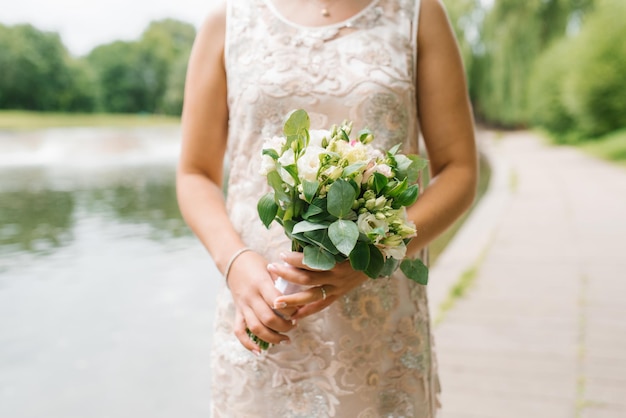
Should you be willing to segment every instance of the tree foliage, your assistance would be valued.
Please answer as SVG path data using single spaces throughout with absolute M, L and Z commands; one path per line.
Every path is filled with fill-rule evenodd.
M 89 110 L 94 107 L 93 80 L 90 71 L 82 62 L 71 57 L 56 33 L 39 31 L 31 25 L 22 25 L 8 26 L 0 25 L 0 108 L 40 110 L 75 110 L 80 107 Z
M 119 41 L 97 47 L 85 58 L 71 57 L 57 33 L 39 31 L 31 25 L 0 26 L 0 109 L 52 110 L 57 111 L 83 111 L 172 113 L 180 113 L 187 57 L 195 36 L 195 28 L 190 24 L 170 19 L 152 22 L 137 41 L 129 42 Z
M 563 140 L 574 140 L 583 137 L 595 137 L 624 128 L 626 124 L 626 86 L 624 75 L 626 71 L 626 44 L 621 40 L 626 39 L 626 28 L 622 20 L 626 13 L 626 4 L 621 0 L 600 0 L 593 12 L 588 17 L 577 35 L 563 39 L 551 48 L 537 61 L 533 75 L 532 98 L 536 105 L 532 120 L 555 133 Z
M 546 48 L 555 40 L 566 35 L 568 26 L 573 16 L 585 10 L 591 2 L 590 0 L 529 0 L 521 2 L 517 0 L 496 0 L 493 6 L 486 16 L 481 35 L 482 53 L 478 58 L 481 71 L 473 81 L 477 84 L 477 95 L 479 99 L 477 105 L 479 114 L 489 121 L 508 126 L 525 125 L 529 119 L 529 110 L 531 106 L 528 100 L 528 88 L 531 71 L 535 61 Z

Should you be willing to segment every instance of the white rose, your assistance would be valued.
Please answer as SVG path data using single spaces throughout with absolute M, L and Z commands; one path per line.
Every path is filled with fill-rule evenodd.
M 295 155 L 292 149 L 287 149 L 283 155 L 278 159 L 278 163 L 282 166 L 278 173 L 283 181 L 291 186 L 295 186 L 295 180 L 283 167 L 295 164 Z
M 320 154 L 326 150 L 318 146 L 310 144 L 306 149 L 304 154 L 297 161 L 299 179 L 313 182 L 317 180 L 317 176 L 320 166 Z
M 259 170 L 259 173 L 264 176 L 266 176 L 271 172 L 275 170 L 276 168 L 275 160 L 271 157 L 267 155 L 263 155 L 262 158 L 261 162 L 261 166 Z
M 382 236 L 389 231 L 389 226 L 386 220 L 381 220 L 377 219 L 375 215 L 371 213 L 367 212 L 359 215 L 357 221 L 357 226 L 359 231 L 369 236 L 376 229 L 381 229 L 382 234 L 378 235 Z
M 377 172 L 383 175 L 388 178 L 392 178 L 393 174 L 392 170 L 390 166 L 386 164 L 376 164 L 374 168 L 376 172 Z
M 310 130 L 309 133 L 310 138 L 309 142 L 309 146 L 323 147 L 322 146 L 322 142 L 323 138 L 327 138 L 329 141 L 331 137 L 331 135 L 330 131 L 326 130 Z
M 407 249 L 404 243 L 402 241 L 400 245 L 386 246 L 387 245 L 378 246 L 379 249 L 386 258 L 393 258 L 397 260 L 402 260 L 405 258 Z

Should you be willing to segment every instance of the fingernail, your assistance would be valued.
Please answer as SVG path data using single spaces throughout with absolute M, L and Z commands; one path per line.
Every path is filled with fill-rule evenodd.
M 276 272 L 277 270 L 276 266 L 272 264 L 268 264 L 267 269 L 268 271 L 272 272 Z
M 280 254 L 280 258 L 284 260 L 285 260 L 287 256 L 286 253 L 282 252 Z
M 297 321 L 296 319 L 292 319 L 291 321 L 292 325 L 297 326 Z
M 277 309 L 283 309 L 287 307 L 287 303 L 285 302 L 279 301 L 275 301 L 274 304 L 274 308 Z
M 278 344 L 283 345 L 290 345 L 291 343 L 291 341 L 289 340 L 283 340 Z
M 261 352 L 257 350 L 252 350 L 252 352 L 256 357 L 260 357 L 261 356 Z

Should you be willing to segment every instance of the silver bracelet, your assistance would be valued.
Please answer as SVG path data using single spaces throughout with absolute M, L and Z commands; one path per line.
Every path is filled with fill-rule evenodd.
M 248 251 L 253 251 L 249 247 L 245 247 L 240 249 L 233 254 L 228 262 L 223 275 L 227 286 L 228 286 L 228 276 L 232 266 L 234 262 L 239 256 Z

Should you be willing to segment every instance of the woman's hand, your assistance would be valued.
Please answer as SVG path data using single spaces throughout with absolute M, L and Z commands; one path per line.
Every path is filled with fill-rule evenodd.
M 296 324 L 295 319 L 290 317 L 297 309 L 290 309 L 276 310 L 272 309 L 273 301 L 282 294 L 274 287 L 272 278 L 266 269 L 267 261 L 260 255 L 251 251 L 240 254 L 233 264 L 228 275 L 228 284 L 232 294 L 236 309 L 235 328 L 234 332 L 242 345 L 256 354 L 260 354 L 261 350 L 258 345 L 251 340 L 246 331 L 248 329 L 259 338 L 271 344 L 287 344 L 291 341 L 284 333 L 294 328 Z
M 363 272 L 355 271 L 348 261 L 338 264 L 331 270 L 327 271 L 314 270 L 303 264 L 303 253 L 291 252 L 280 256 L 288 264 L 281 264 L 273 263 L 268 266 L 268 270 L 274 278 L 279 276 L 289 282 L 307 286 L 314 286 L 309 289 L 298 293 L 277 297 L 274 301 L 274 307 L 278 309 L 300 308 L 291 318 L 296 319 L 303 318 L 319 312 L 350 291 L 365 282 L 368 278 Z

